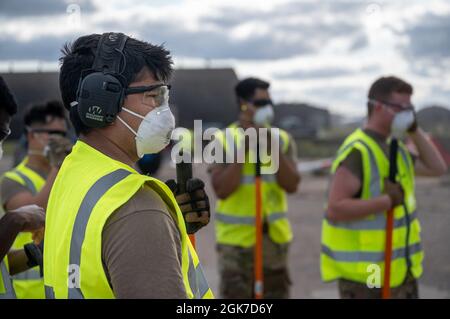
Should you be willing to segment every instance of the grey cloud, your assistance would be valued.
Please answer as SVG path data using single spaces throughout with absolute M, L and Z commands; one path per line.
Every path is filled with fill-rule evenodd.
M 59 0 L 0 0 L 0 17 L 2 17 L 10 19 L 15 17 L 36 16 L 41 16 L 62 14 L 66 14 L 66 9 L 71 2 L 79 5 L 82 12 L 91 12 L 96 9 L 90 0 L 65 1 Z
M 350 76 L 363 73 L 371 73 L 369 74 L 380 72 L 380 67 L 377 65 L 371 64 L 373 65 L 367 65 L 357 70 L 348 69 L 348 68 L 335 67 L 321 68 L 309 70 L 304 70 L 298 69 L 291 72 L 282 74 L 282 73 L 275 74 L 274 76 L 279 79 L 304 80 L 310 79 L 333 78 L 343 76 Z
M 351 70 L 340 68 L 321 68 L 323 69 L 307 70 L 298 70 L 284 74 L 276 74 L 275 77 L 282 79 L 295 79 L 297 80 L 310 79 L 327 78 L 343 76 L 353 74 Z
M 0 38 L 0 60 L 20 60 L 35 59 L 45 61 L 57 61 L 61 55 L 60 51 L 64 43 L 70 40 L 70 38 L 64 37 L 39 37 L 27 42 L 16 42 L 6 38 Z
M 233 39 L 226 32 L 220 31 L 204 31 L 190 32 L 185 30 L 174 22 L 168 21 L 166 22 L 149 22 L 143 25 L 138 26 L 142 38 L 147 41 L 154 43 L 165 43 L 168 49 L 175 55 L 215 59 L 235 58 L 238 59 L 278 59 L 304 53 L 315 52 L 315 47 L 306 41 L 287 42 L 273 34 L 265 36 L 255 36 L 241 41 Z M 119 25 L 112 22 L 102 25 L 103 29 L 127 30 L 127 25 Z
M 427 12 L 420 20 L 413 24 L 406 27 L 404 34 L 410 39 L 407 44 L 400 46 L 405 58 L 409 63 L 410 69 L 414 74 L 425 77 L 433 76 L 440 73 L 444 74 L 449 72 L 448 62 L 450 61 L 450 15 L 438 15 Z
M 294 2 L 276 7 L 270 13 L 258 10 L 239 10 L 232 8 L 224 9 L 219 16 L 204 17 L 199 23 L 206 28 L 194 33 L 184 29 L 182 24 L 175 21 L 154 22 L 150 21 L 140 25 L 133 25 L 149 41 L 158 43 L 165 42 L 174 54 L 178 55 L 214 59 L 234 58 L 239 59 L 281 59 L 299 55 L 317 52 L 331 40 L 336 37 L 354 38 L 351 47 L 354 51 L 368 43 L 358 19 L 349 20 L 346 15 L 352 12 L 356 14 L 358 10 L 362 12 L 361 6 L 346 2 L 340 3 L 331 2 L 319 5 L 309 2 L 298 3 Z M 259 22 L 269 25 L 270 31 L 264 35 L 254 35 L 244 40 L 233 39 L 230 35 L 231 29 L 247 22 Z M 118 25 L 114 20 L 101 25 L 105 29 L 128 29 L 128 24 Z M 311 23 L 308 19 L 288 21 L 287 17 L 297 17 L 301 15 L 318 17 Z M 324 22 L 319 18 L 324 12 L 333 13 L 332 21 Z
M 355 37 L 352 42 L 353 42 L 350 48 L 351 51 L 355 51 L 361 49 L 362 49 L 368 45 L 368 40 L 366 35 L 362 33 L 361 33 L 356 36 Z
M 144 39 L 153 43 L 165 43 L 174 55 L 189 56 L 210 59 L 224 59 L 228 58 L 243 59 L 282 59 L 298 55 L 316 53 L 331 40 L 336 37 L 344 37 L 352 39 L 351 49 L 356 49 L 365 45 L 366 41 L 359 19 L 348 19 L 348 15 L 364 14 L 364 7 L 354 2 L 329 1 L 319 4 L 311 2 L 293 2 L 278 6 L 269 12 L 258 10 L 239 10 L 231 8 L 226 9 L 217 17 L 210 17 L 200 21 L 200 25 L 213 25 L 217 28 L 206 28 L 197 32 L 191 32 L 185 29 L 180 21 L 149 21 L 140 25 L 125 23 L 121 24 L 113 19 L 98 26 L 105 30 L 138 31 Z M 0 59 L 23 58 L 35 58 L 54 59 L 56 47 L 49 45 L 45 54 L 46 48 L 34 40 L 30 42 L 21 44 L 11 39 L 5 43 L 8 47 L 0 48 Z M 232 39 L 228 29 L 248 21 L 266 22 L 270 28 L 270 32 L 265 35 L 256 35 L 244 40 Z M 54 1 L 44 0 L 39 12 L 54 12 L 62 9 L 49 8 Z M 320 17 L 324 12 L 333 14 L 331 21 L 323 22 Z M 313 17 L 313 22 L 309 19 L 300 19 L 288 22 L 288 17 L 297 17 L 302 15 L 309 18 Z M 12 0 L 5 2 L 14 7 Z M 15 12 L 10 7 L 9 12 Z M 58 47 L 56 54 L 60 53 Z
M 417 58 L 427 58 L 431 59 L 450 58 L 450 15 L 439 15 L 428 13 L 417 23 L 407 28 L 406 33 L 409 39 L 409 46 L 405 48 L 407 54 Z

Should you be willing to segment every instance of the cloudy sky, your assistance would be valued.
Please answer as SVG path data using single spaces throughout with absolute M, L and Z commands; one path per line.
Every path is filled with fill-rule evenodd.
M 258 76 L 272 81 L 272 93 L 277 102 L 303 101 L 313 103 L 344 115 L 353 116 L 364 115 L 367 88 L 380 75 L 394 74 L 409 80 L 415 87 L 414 102 L 420 108 L 431 104 L 450 105 L 450 0 L 368 0 L 321 0 L 150 0 L 146 1 L 116 0 L 0 0 L 0 71 L 12 70 L 57 70 L 62 43 L 76 39 L 81 34 L 120 31 L 140 39 L 155 43 L 164 43 L 172 51 L 177 67 L 234 67 L 239 77 Z

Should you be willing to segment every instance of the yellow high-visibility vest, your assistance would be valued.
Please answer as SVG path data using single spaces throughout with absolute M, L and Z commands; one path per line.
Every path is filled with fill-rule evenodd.
M 39 267 L 37 266 L 23 272 L 12 276 L 15 292 L 18 299 L 44 299 L 45 295 L 43 278 L 40 277 Z M 26 166 L 28 159 L 27 156 L 17 167 L 5 173 L 3 178 L 7 178 L 17 182 L 26 187 L 34 196 L 41 190 L 45 183 L 45 179 L 32 169 Z M 22 249 L 25 244 L 32 242 L 32 234 L 28 232 L 21 232 L 17 237 L 13 244 L 12 249 Z
M 329 281 L 341 278 L 366 284 L 377 268 L 381 276 L 380 280 L 381 286 L 384 281 L 384 273 L 386 212 L 381 212 L 359 220 L 348 222 L 332 222 L 325 217 L 322 224 L 321 272 L 323 281 Z M 411 156 L 404 144 L 399 141 L 399 149 L 397 159 L 398 171 L 397 180 L 401 185 L 405 193 L 404 204 L 396 207 L 394 211 L 394 227 L 392 245 L 392 254 L 390 286 L 396 287 L 402 284 L 409 268 L 413 276 L 417 279 L 422 273 L 422 266 L 423 254 L 420 237 L 420 226 L 416 210 L 416 200 L 414 190 L 414 166 Z M 332 165 L 331 174 L 334 174 L 336 170 L 352 151 L 356 149 L 361 153 L 362 159 L 363 174 L 361 199 L 370 199 L 382 195 L 384 191 L 384 180 L 389 174 L 389 160 L 378 144 L 359 128 L 347 138 L 339 149 L 335 160 Z
M 46 298 L 115 298 L 114 293 L 109 284 L 102 263 L 102 231 L 110 215 L 133 197 L 141 187 L 149 187 L 159 194 L 173 215 L 181 235 L 182 263 L 182 271 L 187 298 L 212 298 L 213 295 L 204 276 L 198 257 L 189 240 L 181 211 L 170 189 L 163 183 L 157 179 L 140 174 L 130 166 L 114 160 L 81 141 L 77 141 L 72 150 L 63 163 L 51 191 L 47 208 L 44 253 L 44 275 Z
M 2 261 L 0 261 L 0 299 L 15 299 L 16 297 L 9 273 L 7 258 L 7 257 Z
M 217 241 L 219 244 L 223 244 L 244 247 L 252 247 L 255 243 L 255 168 L 256 164 L 250 160 L 255 154 L 250 150 L 246 156 L 245 162 L 242 169 L 241 182 L 240 186 L 231 194 L 225 199 L 221 199 L 217 201 L 215 217 L 215 222 Z M 290 224 L 287 218 L 288 205 L 287 204 L 286 192 L 279 186 L 276 180 L 276 174 L 262 174 L 262 207 L 263 217 L 268 224 L 270 238 L 276 243 L 281 244 L 287 243 L 291 241 L 293 237 Z M 238 147 L 244 142 L 244 136 L 241 129 L 234 123 L 227 128 L 231 130 L 235 145 Z M 286 153 L 288 149 L 289 139 L 288 133 L 280 129 L 280 143 L 282 151 Z M 226 153 L 229 147 L 226 142 L 226 135 L 224 131 L 218 131 L 215 136 L 222 144 Z

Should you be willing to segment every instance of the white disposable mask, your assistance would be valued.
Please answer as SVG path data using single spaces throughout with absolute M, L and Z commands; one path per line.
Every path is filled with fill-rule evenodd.
M 253 122 L 258 125 L 267 125 L 271 123 L 272 123 L 274 117 L 274 113 L 272 105 L 268 104 L 267 105 L 260 107 L 257 108 L 254 114 L 253 118 Z
M 407 110 L 396 113 L 394 118 L 391 124 L 391 135 L 398 138 L 402 138 L 414 122 L 414 111 L 412 110 Z
M 142 121 L 138 128 L 137 132 L 132 129 L 124 120 L 119 117 L 118 118 L 130 131 L 134 133 L 136 142 L 137 154 L 141 159 L 146 154 L 153 154 L 158 153 L 166 147 L 170 142 L 172 132 L 175 127 L 175 119 L 168 105 L 169 104 L 164 104 L 159 107 L 155 108 L 144 116 L 136 113 L 124 107 L 121 109 L 131 114 L 142 119 Z

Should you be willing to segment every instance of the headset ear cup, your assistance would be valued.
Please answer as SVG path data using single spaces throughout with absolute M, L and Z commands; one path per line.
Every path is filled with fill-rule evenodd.
M 114 122 L 116 116 L 120 109 L 124 93 L 124 88 L 121 81 L 112 74 L 100 72 L 95 72 L 86 76 L 82 81 L 79 92 L 77 97 L 79 116 L 84 125 L 93 128 L 99 128 L 104 127 Z
M 78 104 L 74 108 L 77 110 L 79 119 L 85 126 L 92 128 L 100 128 L 108 125 L 115 121 L 117 114 L 121 111 L 122 105 L 124 99 L 125 89 L 128 85 L 126 78 L 122 74 L 126 64 L 125 56 L 123 52 L 128 37 L 121 33 L 103 33 L 97 46 L 94 62 L 91 69 L 83 71 L 81 76 L 76 95 Z

